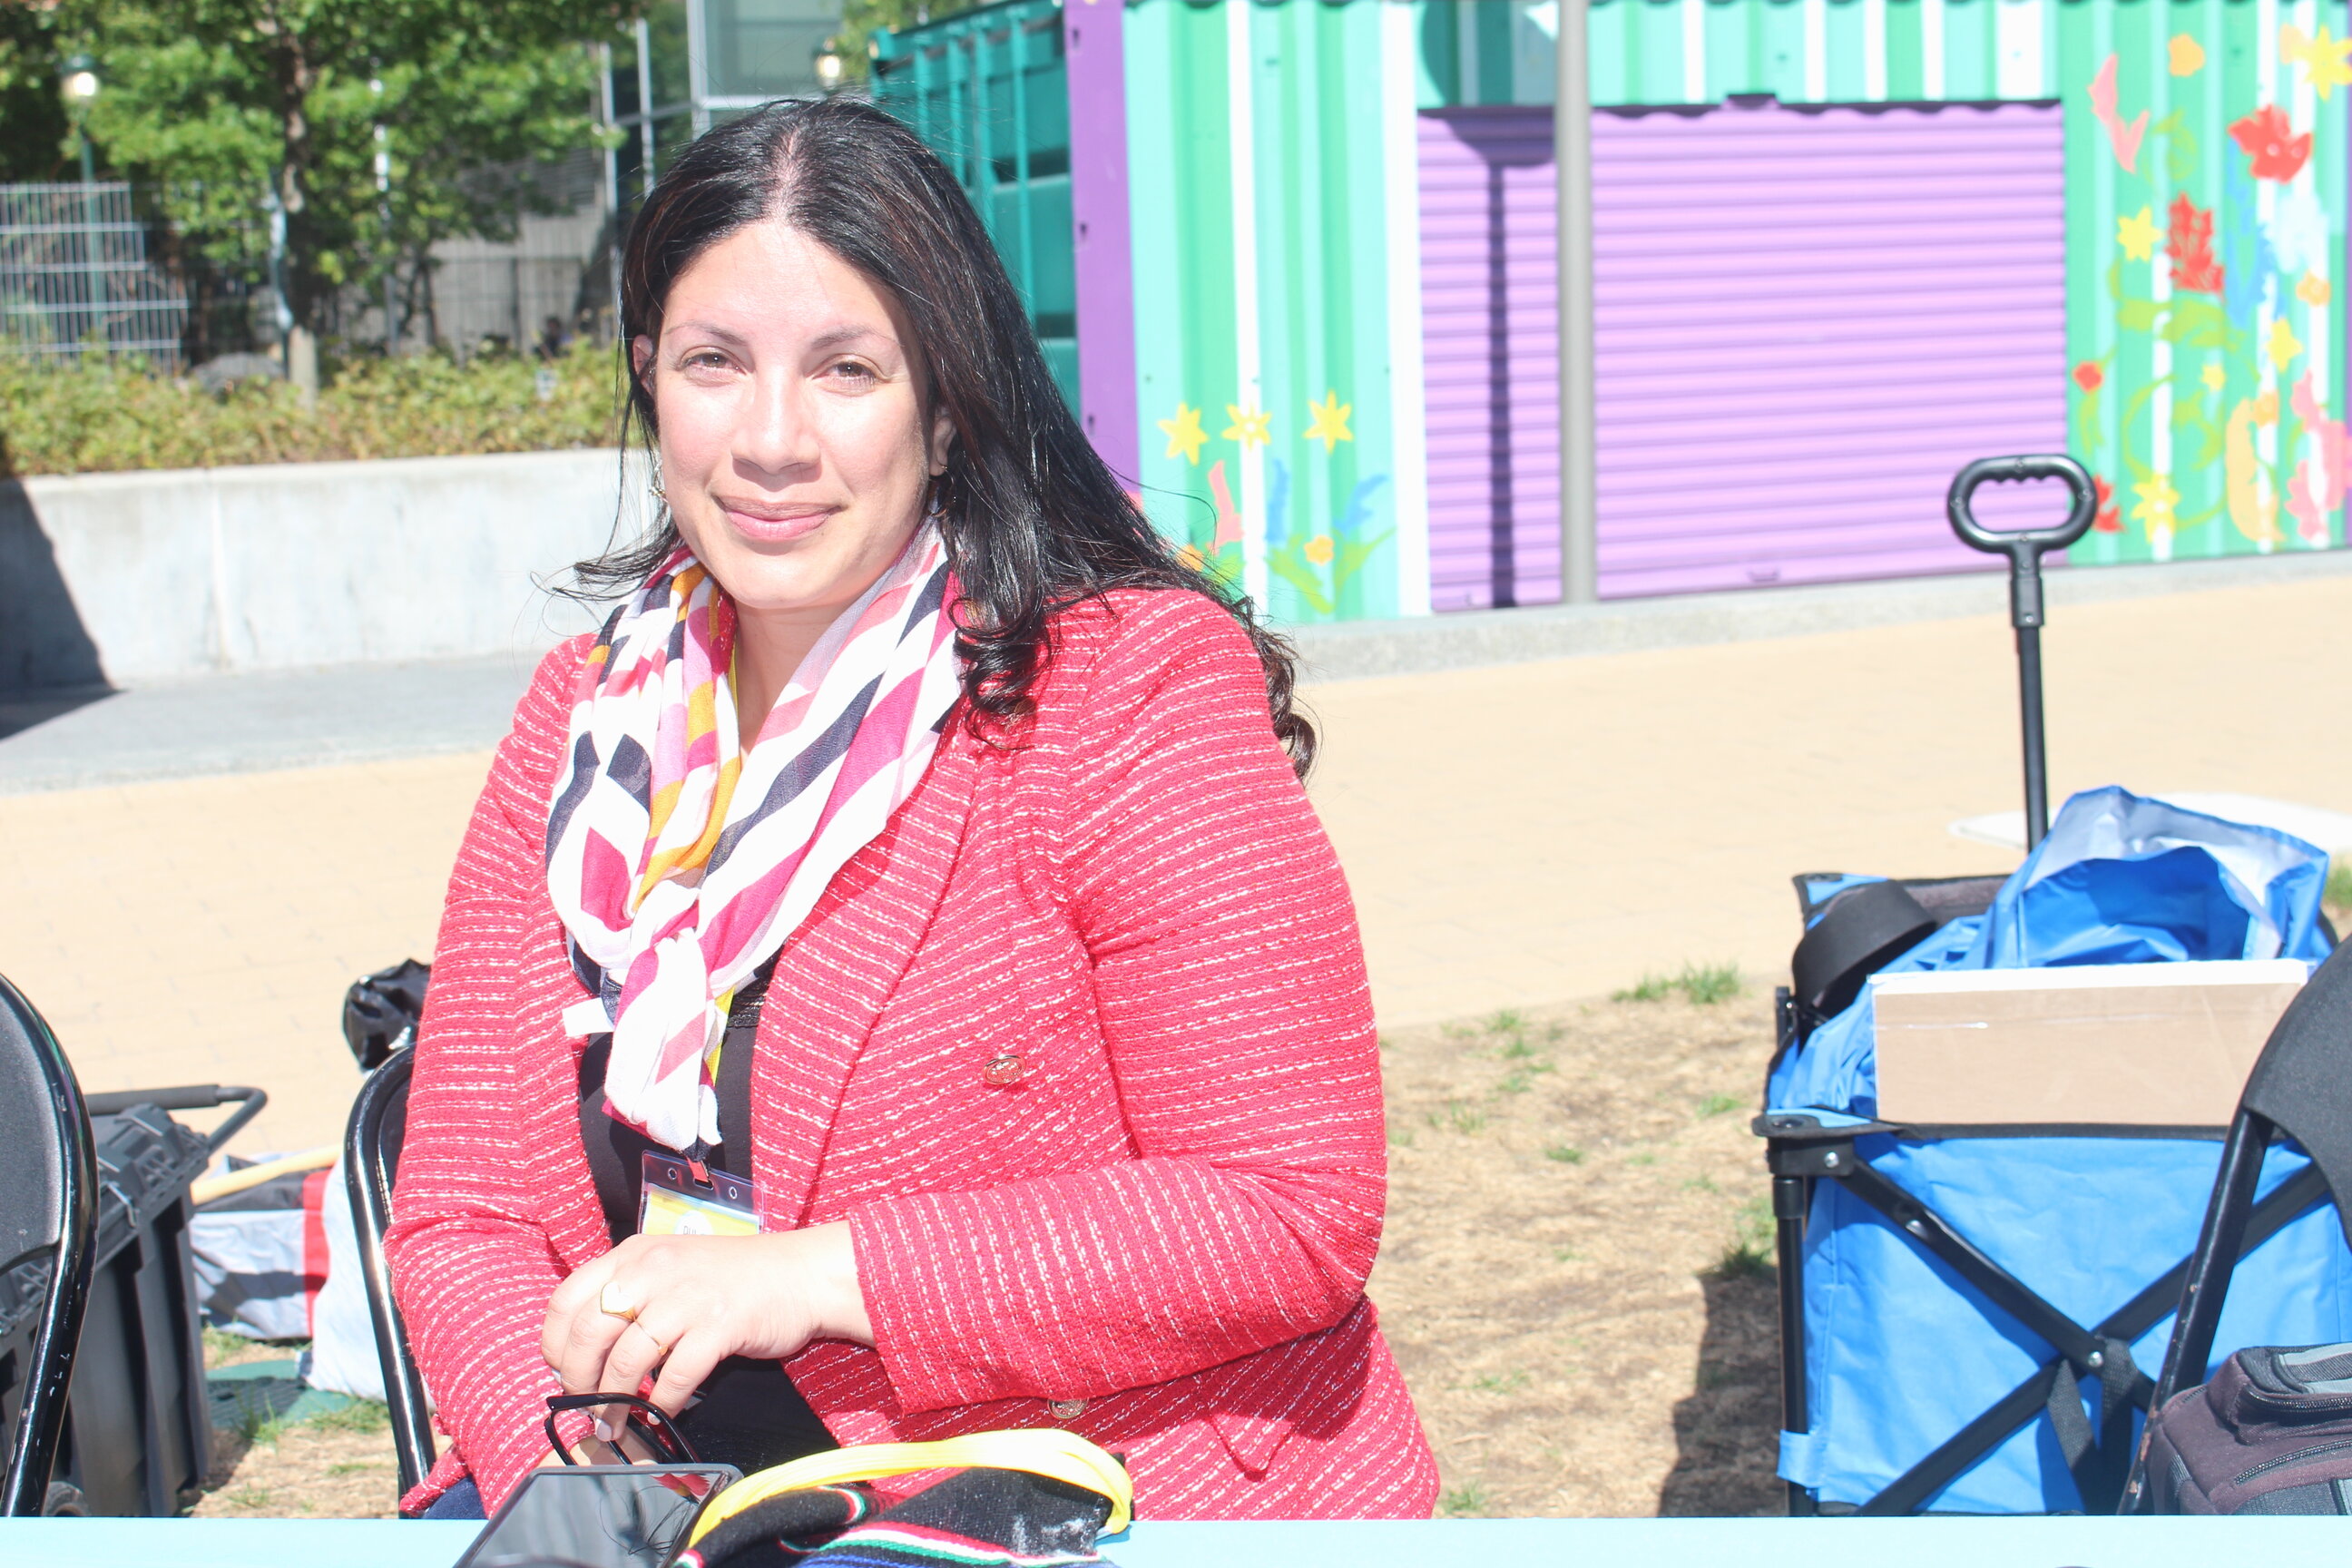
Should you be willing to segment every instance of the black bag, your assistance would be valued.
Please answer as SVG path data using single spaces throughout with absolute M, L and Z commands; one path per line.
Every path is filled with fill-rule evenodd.
M 345 994 L 341 1030 L 361 1069 L 372 1072 L 396 1051 L 414 1043 L 424 1004 L 431 967 L 411 958 L 355 981 Z
M 2152 1510 L 2160 1514 L 2352 1514 L 2352 1342 L 2310 1347 L 2258 1347 L 2238 1351 L 2206 1385 L 2186 1391 L 2166 1404 L 2151 1421 L 2147 1468 Z

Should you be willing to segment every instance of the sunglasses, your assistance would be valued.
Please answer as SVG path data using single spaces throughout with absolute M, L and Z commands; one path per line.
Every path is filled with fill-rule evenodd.
M 551 1447 L 567 1467 L 579 1464 L 557 1431 L 557 1416 L 568 1412 L 615 1405 L 626 1407 L 625 1430 L 636 1432 L 658 1455 L 657 1464 L 691 1465 L 702 1463 L 693 1447 L 667 1414 L 648 1400 L 631 1394 L 592 1393 L 548 1397 L 544 1428 Z M 634 1463 L 615 1441 L 606 1440 L 618 1456 L 616 1463 Z

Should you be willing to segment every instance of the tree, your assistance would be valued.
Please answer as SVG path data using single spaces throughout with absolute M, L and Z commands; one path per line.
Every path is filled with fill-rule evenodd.
M 268 247 L 270 226 L 282 220 L 285 303 L 297 325 L 315 334 L 337 289 L 373 282 L 403 258 L 418 258 L 436 239 L 467 233 L 506 237 L 519 207 L 535 205 L 522 171 L 530 163 L 596 143 L 594 44 L 609 39 L 635 14 L 639 0 L 63 0 L 57 30 L 61 39 L 97 58 L 104 84 L 88 121 L 110 167 L 142 185 L 184 242 L 214 260 L 253 266 Z M 390 159 L 390 194 L 380 195 L 375 172 L 378 126 Z
M 0 183 L 41 182 L 68 178 L 75 163 L 70 124 L 59 92 L 63 56 L 56 46 L 54 13 L 36 5 L 0 4 Z

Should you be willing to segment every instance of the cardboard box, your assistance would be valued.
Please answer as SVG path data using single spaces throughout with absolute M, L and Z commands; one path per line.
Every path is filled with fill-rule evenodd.
M 2245 1079 L 2277 1019 L 2308 976 L 2308 963 L 2284 959 L 1906 973 L 1874 976 L 1879 1117 L 1885 1121 L 1916 1125 L 2088 1124 L 2220 1128 L 2231 1119 Z

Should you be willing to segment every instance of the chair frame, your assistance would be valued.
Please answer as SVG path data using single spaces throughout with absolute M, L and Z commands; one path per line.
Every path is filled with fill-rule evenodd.
M 414 1061 L 414 1048 L 403 1046 L 368 1076 L 355 1099 L 345 1135 L 345 1175 L 352 1209 L 358 1253 L 380 1360 L 403 1496 L 421 1483 L 436 1463 L 436 1447 L 426 1391 L 393 1292 L 383 1241 L 390 1224 L 394 1165 L 385 1134 L 395 1113 L 404 1121 Z
M 50 1258 L 50 1277 L 15 1431 L 10 1434 L 5 1471 L 0 1471 L 0 1517 L 38 1517 L 45 1511 L 67 1414 L 67 1401 L 95 1268 L 98 1179 L 89 1121 L 77 1079 L 60 1047 L 38 1011 L 5 978 L 0 978 L 0 1006 L 26 1035 L 56 1128 L 59 1150 L 57 1240 L 32 1255 Z
M 2290 1187 L 2298 1184 L 2334 1203 L 2349 1247 L 2352 1242 L 2352 1095 L 2346 1089 L 2352 1056 L 2352 947 L 2339 945 L 2294 999 L 2274 1027 L 2251 1074 L 2228 1132 L 2196 1247 L 2179 1272 L 2175 1327 L 2148 1407 L 2152 1413 L 2205 1377 L 2236 1262 L 2262 1240 L 2262 1215 Z M 2253 1198 L 2269 1147 L 2280 1141 L 2298 1144 L 2312 1163 L 2259 1204 Z M 2143 1430 L 2116 1512 L 2129 1514 L 2145 1510 L 2150 1433 Z

